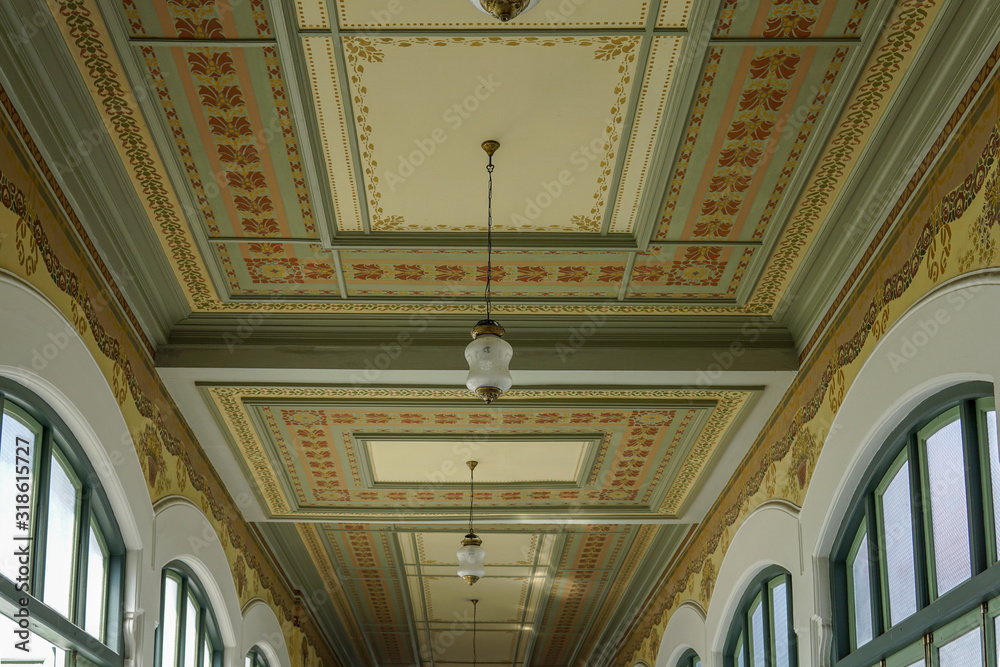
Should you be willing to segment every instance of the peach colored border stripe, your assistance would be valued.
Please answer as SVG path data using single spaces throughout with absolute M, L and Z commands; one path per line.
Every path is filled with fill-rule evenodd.
M 755 168 L 755 172 L 750 186 L 745 194 L 741 207 L 728 238 L 734 240 L 739 238 L 750 212 L 756 200 L 757 194 L 761 187 L 773 158 L 775 151 L 768 150 L 771 141 L 775 136 L 773 132 L 764 147 L 764 153 Z M 810 71 L 817 52 L 817 47 L 807 47 L 801 51 L 801 60 L 798 68 L 781 109 L 782 113 L 777 117 L 775 128 L 778 132 L 778 136 L 788 128 L 787 122 L 794 111 L 806 79 Z M 811 107 L 811 100 L 807 100 Z
M 739 99 L 746 86 L 746 81 L 749 74 L 749 66 L 757 47 L 744 47 L 734 79 L 734 85 L 728 98 L 711 147 L 707 155 L 693 202 L 685 222 L 681 238 L 687 238 L 692 234 L 694 224 L 700 215 L 701 207 L 705 200 L 714 170 L 718 162 L 728 129 L 731 125 Z M 735 87 L 736 82 L 740 82 L 739 88 Z

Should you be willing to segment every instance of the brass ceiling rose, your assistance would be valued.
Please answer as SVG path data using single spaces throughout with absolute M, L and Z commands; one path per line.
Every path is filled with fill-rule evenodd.
M 502 22 L 507 22 L 515 18 L 525 11 L 537 4 L 538 0 L 469 0 L 484 11 Z

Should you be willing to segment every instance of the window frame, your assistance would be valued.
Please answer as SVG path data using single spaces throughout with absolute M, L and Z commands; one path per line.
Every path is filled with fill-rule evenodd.
M 701 659 L 694 649 L 688 649 L 682 654 L 675 667 L 700 667 L 701 663 Z
M 742 654 L 743 664 L 747 667 L 752 667 L 750 648 L 753 641 L 750 618 L 759 601 L 762 607 L 764 663 L 766 667 L 770 667 L 775 664 L 774 616 L 771 607 L 771 592 L 780 582 L 786 585 L 786 606 L 787 612 L 786 625 L 789 641 L 789 667 L 798 667 L 798 653 L 797 636 L 794 630 L 794 615 L 792 581 L 790 573 L 779 566 L 774 565 L 766 568 L 757 575 L 743 593 L 730 627 L 724 647 L 723 667 L 738 667 L 737 651 Z
M 245 656 L 244 665 L 247 659 L 251 660 L 250 667 L 270 667 L 270 664 L 265 654 L 255 645 L 248 652 Z M 682 660 L 679 667 L 684 667 L 684 664 Z
M 879 663 L 921 642 L 926 635 L 941 629 L 1000 595 L 1000 567 L 996 567 L 996 546 L 990 529 L 993 523 L 992 490 L 984 405 L 993 406 L 994 386 L 985 382 L 970 382 L 951 387 L 924 401 L 896 426 L 872 459 L 853 496 L 845 519 L 841 523 L 830 558 L 830 574 L 833 621 L 832 664 L 836 667 L 859 667 Z M 970 551 L 970 577 L 939 597 L 933 597 L 936 587 L 932 549 L 930 498 L 927 484 L 926 455 L 921 436 L 937 422 L 945 423 L 945 415 L 957 409 L 961 422 Z M 889 628 L 888 597 L 885 582 L 884 548 L 877 494 L 900 459 L 905 456 L 909 462 L 911 512 L 917 611 Z M 856 648 L 849 558 L 863 525 L 866 529 L 870 551 L 869 570 L 873 634 L 872 641 Z
M 7 378 L 0 376 L 0 416 L 7 410 L 27 416 L 41 427 L 34 451 L 30 528 L 33 544 L 30 567 L 31 579 L 27 593 L 18 590 L 14 582 L 0 574 L 0 613 L 9 617 L 19 609 L 18 601 L 27 594 L 30 600 L 31 618 L 30 631 L 65 651 L 74 652 L 99 667 L 122 667 L 124 663 L 124 621 L 126 546 L 109 500 L 93 465 L 72 431 L 55 411 L 34 392 Z M 74 557 L 75 580 L 70 596 L 70 619 L 43 602 L 49 484 L 53 457 L 60 459 L 80 487 L 80 497 L 75 516 Z M 92 522 L 96 522 L 108 553 L 106 582 L 102 595 L 105 608 L 101 636 L 95 637 L 84 630 L 87 592 L 87 555 L 89 531 Z
M 222 667 L 225 648 L 221 635 L 220 627 L 205 588 L 191 568 L 181 561 L 173 561 L 162 568 L 161 575 L 159 617 L 155 633 L 154 652 L 154 667 L 174 667 L 170 665 L 163 665 L 163 626 L 165 598 L 164 591 L 167 578 L 172 578 L 177 582 L 178 588 L 177 599 L 178 603 L 177 630 L 177 654 L 183 667 Z M 193 597 L 198 607 L 198 637 L 195 645 L 196 665 L 185 665 L 184 650 L 187 627 L 186 619 L 187 611 L 187 601 L 189 594 Z M 206 638 L 212 647 L 212 665 L 203 665 L 204 659 L 202 647 Z

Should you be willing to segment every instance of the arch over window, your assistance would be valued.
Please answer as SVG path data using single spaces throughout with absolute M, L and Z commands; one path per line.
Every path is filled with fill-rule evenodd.
M 8 642 L 16 638 L 19 657 L 55 667 L 89 663 L 107 667 L 123 666 L 122 612 L 124 604 L 125 544 L 98 476 L 78 441 L 54 411 L 30 391 L 4 378 L 0 378 L 0 609 L 0 632 Z
M 182 563 L 174 562 L 164 568 L 162 579 L 160 624 L 157 630 L 156 651 L 156 666 L 161 667 L 222 667 L 223 649 L 217 620 L 202 586 L 190 568 Z
M 935 664 L 942 666 L 996 663 L 1000 655 L 983 656 L 983 644 L 994 648 L 1000 624 L 1000 570 L 997 566 L 1000 533 L 1000 461 L 993 387 L 986 383 L 970 383 L 953 388 L 923 403 L 896 428 L 873 460 L 852 500 L 851 508 L 839 532 L 831 557 L 835 665 L 867 665 L 885 658 L 890 665 Z
M 245 667 L 269 667 L 269 664 L 264 654 L 255 646 L 254 648 L 250 650 L 245 659 Z
M 791 579 L 788 573 L 779 567 L 770 567 L 761 572 L 747 589 L 742 598 L 727 638 L 724 662 L 726 667 L 797 667 L 797 643 L 793 628 Z
M 684 653 L 678 662 L 676 667 L 701 667 L 701 660 L 697 653 L 693 650 L 689 650 Z

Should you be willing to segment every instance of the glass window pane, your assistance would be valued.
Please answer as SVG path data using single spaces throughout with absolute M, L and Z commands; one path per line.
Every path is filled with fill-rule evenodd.
M 185 632 L 185 667 L 193 667 L 197 666 L 199 641 L 198 630 L 200 616 L 198 606 L 193 596 L 189 594 L 186 601 Z
M 936 584 L 939 597 L 971 576 L 967 499 L 961 420 L 957 419 L 938 430 L 926 440 L 927 473 L 930 495 L 932 534 Z
M 993 505 L 994 527 L 996 551 L 1000 555 L 1000 445 L 998 445 L 998 437 L 996 411 L 986 411 L 986 419 L 991 478 Z
M 161 623 L 162 641 L 162 667 L 176 667 L 178 663 L 177 646 L 179 631 L 178 604 L 178 583 L 173 577 L 167 576 L 164 580 L 163 618 Z
M 981 635 L 980 628 L 976 628 L 943 646 L 939 650 L 939 667 L 965 667 L 982 664 Z
M 788 626 L 789 621 L 787 603 L 787 584 L 783 581 L 771 589 L 772 624 L 774 643 L 774 667 L 790 667 L 790 660 Z
M 29 536 L 30 525 L 22 525 L 17 522 L 26 520 L 30 522 L 34 516 L 34 508 L 31 504 L 34 487 L 34 454 L 41 430 L 35 422 L 19 411 L 15 414 L 9 410 L 4 412 L 0 426 L 0 546 L 0 573 L 16 582 L 19 575 L 20 563 L 11 546 L 24 543 L 23 539 Z M 18 489 L 17 484 L 23 485 Z
M 253 667 L 252 662 L 252 656 L 248 655 L 245 660 L 245 667 Z
M 107 553 L 95 524 L 92 521 L 89 533 L 88 548 L 86 599 L 86 615 L 84 629 L 91 635 L 104 641 L 104 623 L 107 587 Z
M 855 633 L 856 647 L 860 647 L 872 640 L 873 636 L 873 626 L 871 604 L 871 591 L 868 540 L 867 534 L 864 534 L 859 544 L 858 549 L 850 566 L 852 574 L 852 587 L 851 594 L 853 602 L 854 627 Z M 866 526 L 862 526 L 862 533 L 866 530 Z
M 48 505 L 45 556 L 45 568 L 43 601 L 72 621 L 70 613 L 74 580 L 79 498 L 79 491 L 73 478 L 58 456 L 52 455 L 48 493 Z
M 907 460 L 900 468 L 881 496 L 882 526 L 885 545 L 886 580 L 889 599 L 889 625 L 895 625 L 916 611 L 916 594 L 914 556 L 912 536 L 912 515 L 910 499 L 909 468 Z
M 750 651 L 751 655 L 751 662 L 754 667 L 765 667 L 763 605 L 759 600 L 756 605 L 752 610 L 750 615 L 751 637 Z
M 741 633 L 737 641 L 736 647 L 735 649 L 736 661 L 735 661 L 738 667 L 746 667 L 744 652 L 744 647 L 743 645 L 744 641 L 742 633 Z
M 22 631 L 15 622 L 6 616 L 0 615 L 0 635 L 4 643 L 0 645 L 0 655 L 6 656 L 0 662 L 5 665 L 31 665 L 41 667 L 69 667 L 71 656 L 64 650 L 55 646 L 43 638 L 30 631 L 27 642 L 24 646 L 28 651 L 22 651 L 20 647 L 14 649 L 14 643 L 20 643 L 22 639 L 13 633 Z M 9 656 L 17 655 L 16 661 Z

